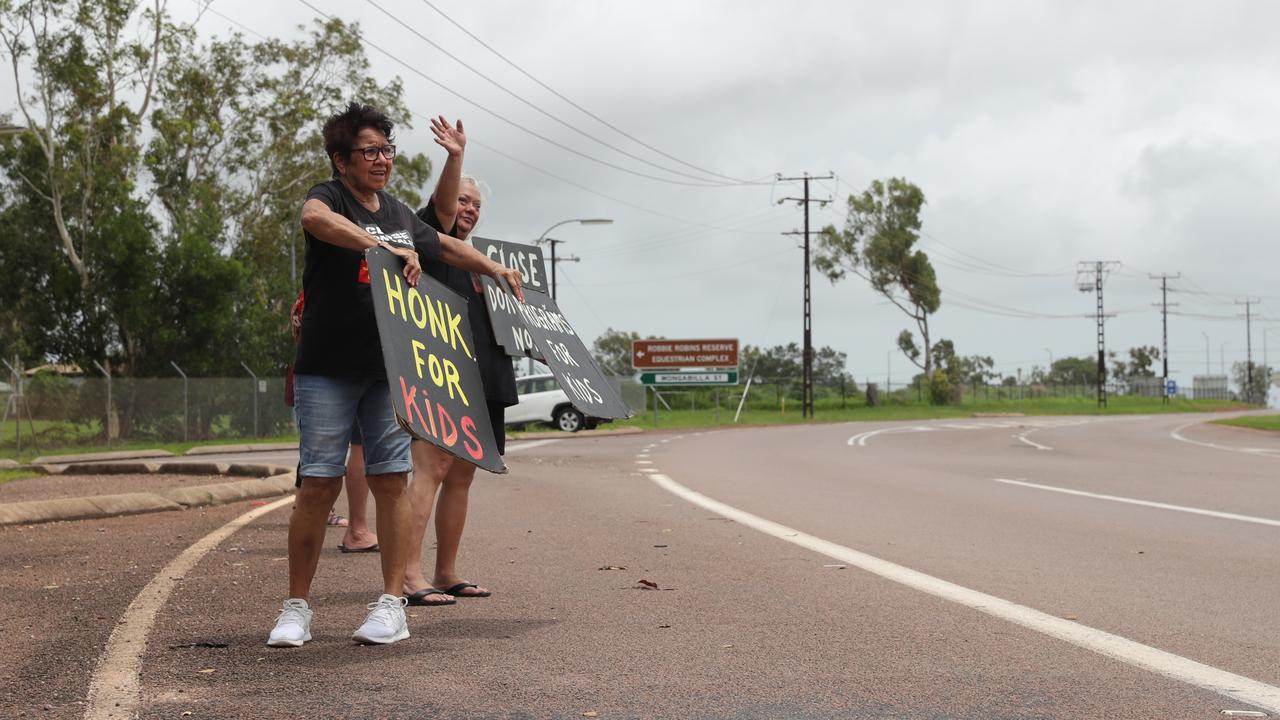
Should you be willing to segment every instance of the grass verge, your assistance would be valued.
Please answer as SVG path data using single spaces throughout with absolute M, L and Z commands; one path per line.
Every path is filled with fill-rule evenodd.
M 0 485 L 13 481 L 42 476 L 42 473 L 36 471 L 24 470 L 5 469 L 0 471 Z
M 1280 414 L 1273 415 L 1251 416 L 1225 419 L 1213 421 L 1218 424 L 1243 427 L 1276 432 L 1280 432 Z
M 59 455 L 129 450 L 156 449 L 164 450 L 180 455 L 194 447 L 267 443 L 298 442 L 297 434 L 290 434 L 270 437 L 252 438 L 226 438 L 198 442 L 166 443 L 145 440 L 139 441 L 115 442 L 108 446 L 99 442 L 85 441 L 51 447 L 41 444 L 38 451 L 24 440 L 22 454 L 17 453 L 13 444 L 0 447 L 0 458 L 14 459 L 20 463 L 27 463 L 36 457 L 44 455 Z

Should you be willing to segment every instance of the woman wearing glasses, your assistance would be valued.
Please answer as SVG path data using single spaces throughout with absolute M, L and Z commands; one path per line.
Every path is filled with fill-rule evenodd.
M 467 513 L 469 492 L 477 467 L 426 443 L 415 440 L 412 450 L 414 469 L 410 492 L 413 512 L 407 564 L 404 573 L 404 590 L 410 605 L 451 605 L 459 598 L 489 597 L 490 591 L 459 576 L 457 558 Z M 488 408 L 500 454 L 505 450 L 504 410 L 518 401 L 511 359 L 496 342 L 479 281 L 463 268 L 427 262 L 425 271 L 467 299 L 471 310 L 468 315 Z M 434 191 L 426 207 L 417 212 L 420 218 L 438 231 L 466 241 L 480 219 L 481 195 L 475 179 L 461 176 L 466 137 L 461 120 L 451 126 L 444 117 L 431 120 L 436 142 L 449 152 Z M 422 566 L 422 541 L 434 507 L 437 544 L 433 577 L 428 581 Z
M 365 472 L 375 501 L 383 580 L 382 596 L 369 605 L 366 620 L 351 637 L 359 643 L 387 644 L 409 637 L 400 593 L 406 557 L 410 510 L 406 489 L 410 467 L 409 436 L 398 427 L 392 407 L 375 319 L 365 251 L 380 245 L 403 260 L 406 280 L 415 285 L 421 272 L 419 256 L 519 285 L 520 274 L 492 261 L 466 244 L 430 229 L 408 207 L 384 191 L 394 165 L 393 122 L 377 109 L 354 102 L 327 120 L 322 133 L 334 179 L 311 187 L 300 216 L 306 240 L 303 286 L 306 299 L 295 363 L 295 399 L 300 437 L 297 495 L 288 533 L 289 594 L 267 642 L 272 646 L 299 646 L 311 639 L 309 592 L 319 558 L 327 515 L 339 494 L 354 420 L 363 434 Z

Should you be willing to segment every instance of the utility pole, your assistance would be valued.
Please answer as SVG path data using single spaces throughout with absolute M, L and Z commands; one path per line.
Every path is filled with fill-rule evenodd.
M 1097 326 L 1097 395 L 1098 408 L 1106 408 L 1107 402 L 1105 352 L 1105 317 L 1103 299 L 1103 288 L 1105 277 L 1112 267 L 1118 265 L 1118 261 L 1089 261 L 1078 263 L 1077 274 L 1077 288 L 1082 292 L 1094 291 L 1096 295 L 1096 311 L 1095 315 Z
M 1247 299 L 1243 300 L 1237 300 L 1235 304 L 1246 306 L 1246 384 L 1245 394 L 1246 402 L 1254 402 L 1253 364 L 1251 357 L 1251 305 L 1261 303 L 1260 299 Z
M 811 325 L 810 243 L 809 204 L 815 201 L 824 207 L 832 199 L 818 200 L 810 199 L 810 180 L 834 179 L 833 172 L 823 176 L 811 176 L 806 172 L 803 176 L 783 178 L 779 173 L 775 178 L 780 182 L 803 180 L 803 198 L 782 198 L 779 202 L 795 201 L 804 207 L 804 231 L 803 308 L 802 417 L 813 418 L 813 394 L 812 371 L 813 355 Z M 784 235 L 797 235 L 802 233 L 792 231 Z
M 556 300 L 556 265 L 560 262 L 577 262 L 581 259 L 576 256 L 571 256 L 563 258 L 557 258 L 555 249 L 557 244 L 565 243 L 565 241 L 551 238 L 547 238 L 543 241 L 550 245 L 550 263 L 551 267 L 550 290 L 550 296 L 552 300 Z
M 1161 279 L 1162 300 L 1160 304 L 1162 319 L 1162 349 L 1163 371 L 1162 381 L 1164 386 L 1163 391 L 1163 402 L 1168 405 L 1169 399 L 1168 335 L 1167 316 L 1169 305 L 1167 301 L 1167 280 L 1172 279 L 1180 279 L 1180 273 L 1173 275 L 1164 274 L 1158 275 L 1149 275 L 1149 279 Z M 1176 302 L 1173 307 L 1177 306 Z

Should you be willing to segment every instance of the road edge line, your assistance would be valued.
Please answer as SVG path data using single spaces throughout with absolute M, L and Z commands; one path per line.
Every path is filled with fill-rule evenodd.
M 648 477 L 661 488 L 691 503 L 763 533 L 851 565 L 886 579 L 936 597 L 956 603 L 1124 663 L 1273 712 L 1280 712 L 1280 688 L 1223 670 L 1165 651 L 955 584 L 817 537 L 743 511 L 687 488 L 663 474 L 652 474 Z
M 180 580 L 207 554 L 232 534 L 254 520 L 293 501 L 293 494 L 280 499 L 241 515 L 208 534 L 182 552 L 155 575 L 128 606 L 109 638 L 90 679 L 84 720 L 113 720 L 136 717 L 140 701 L 140 679 L 141 659 L 146 647 L 147 639 L 160 609 Z

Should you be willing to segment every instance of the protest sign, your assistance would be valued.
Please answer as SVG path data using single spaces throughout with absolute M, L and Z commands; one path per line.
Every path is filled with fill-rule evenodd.
M 604 376 L 588 349 L 560 311 L 554 300 L 544 293 L 524 288 L 525 304 L 516 302 L 514 307 L 522 319 L 535 347 L 543 356 L 573 405 L 585 414 L 593 417 L 610 419 L 629 418 L 633 413 L 620 396 L 612 382 Z
M 481 280 L 486 307 L 475 311 L 488 311 L 491 325 L 497 342 L 510 357 L 530 357 L 545 362 L 543 355 L 535 345 L 533 337 L 525 323 L 523 315 L 519 308 L 520 303 L 505 285 L 499 286 L 492 278 L 482 276 Z M 529 293 L 538 291 L 527 287 L 523 287 L 527 299 Z
M 423 272 L 416 287 L 408 284 L 402 273 L 402 260 L 378 246 L 367 253 L 375 313 L 393 405 L 398 421 L 410 434 L 490 472 L 505 473 L 507 469 L 497 449 L 467 315 L 467 300 Z
M 508 355 L 515 357 L 531 357 L 540 361 L 544 360 L 542 354 L 534 347 L 532 338 L 517 307 L 520 302 L 489 278 L 482 278 L 485 302 L 496 340 Z M 493 260 L 521 272 L 523 289 L 547 293 L 545 268 L 540 247 L 484 238 L 475 238 L 471 241 L 475 248 Z
M 534 246 L 486 238 L 472 238 L 472 244 L 477 250 L 491 259 L 505 266 L 518 270 L 521 274 L 523 288 L 548 294 L 547 275 L 541 248 Z

